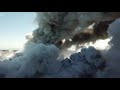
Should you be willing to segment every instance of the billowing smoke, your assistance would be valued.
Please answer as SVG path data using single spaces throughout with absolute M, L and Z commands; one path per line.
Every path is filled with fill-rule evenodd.
M 8 60 L 0 61 L 0 77 L 4 77 L 8 78 L 10 77 L 17 78 L 15 77 L 20 78 L 24 77 L 25 78 L 32 77 L 47 78 L 45 77 L 52 78 L 56 77 L 61 78 L 61 77 L 66 78 L 77 78 L 82 77 L 80 78 L 95 77 L 111 77 L 107 74 L 109 74 L 114 77 L 114 76 L 117 72 L 118 77 L 120 77 L 119 72 L 119 34 L 119 25 L 120 21 L 119 19 L 114 22 L 109 26 L 108 31 L 109 38 L 104 40 L 99 40 L 94 43 L 90 42 L 82 45 L 80 43 L 80 47 L 77 47 L 79 42 L 75 42 L 73 39 L 74 36 L 79 33 L 83 31 L 88 29 L 90 25 L 92 25 L 97 22 L 109 20 L 113 20 L 114 16 L 112 19 L 111 16 L 108 19 L 109 14 L 107 13 L 108 14 L 101 12 L 39 12 L 38 11 L 36 21 L 37 19 L 38 25 L 39 27 L 31 33 L 30 33 L 26 35 L 26 39 L 28 39 L 28 41 L 24 46 L 22 50 L 18 52 Z M 70 52 L 70 47 L 73 46 L 77 46 L 74 50 Z M 112 57 L 114 55 L 117 57 Z M 110 44 L 107 43 L 110 41 Z M 117 54 L 115 53 L 118 52 Z
M 111 21 L 115 19 L 119 16 L 120 16 L 120 13 L 115 13 L 95 12 L 37 12 L 37 15 L 36 20 L 38 23 L 38 28 L 31 33 L 33 34 L 26 38 L 31 42 L 39 43 L 50 44 L 54 44 L 61 49 L 65 49 L 74 44 L 81 43 L 82 39 L 81 38 L 82 36 L 78 34 L 85 30 L 89 29 L 89 26 L 92 25 L 93 25 L 101 21 Z M 76 35 L 79 35 L 80 41 L 77 37 L 76 39 Z M 64 43 L 61 41 L 65 40 L 65 42 Z M 86 37 L 89 35 L 85 36 Z
M 51 43 L 55 44 L 59 41 L 63 40 L 64 39 L 69 39 L 73 38 L 73 36 L 77 33 L 82 31 L 90 25 L 94 23 L 92 22 L 99 22 L 101 20 L 105 20 L 101 18 L 105 17 L 104 16 L 104 13 L 98 12 L 53 12 L 55 13 L 51 12 L 38 12 L 37 15 L 38 26 L 40 26 L 35 30 L 33 32 L 33 39 L 29 41 L 32 41 L 38 43 Z
M 46 74 L 50 74 L 52 72 L 50 71 L 55 72 L 56 72 L 59 66 L 58 62 L 56 60 L 59 54 L 59 49 L 57 48 L 53 45 L 51 45 L 47 46 L 42 44 L 37 44 L 33 43 L 29 45 L 24 49 L 24 50 L 23 54 L 14 58 L 14 59 L 10 61 L 6 61 L 6 60 L 0 62 L 0 72 L 1 74 L 5 74 L 6 76 L 4 77 L 29 77 L 36 74 L 38 72 L 40 76 L 39 77 L 42 75 Z M 52 54 L 51 52 L 52 50 Z
M 119 42 L 120 38 L 120 35 L 119 37 L 120 31 L 120 19 L 117 19 L 116 21 L 109 25 L 108 32 L 109 37 L 111 40 L 109 42 L 109 46 L 110 48 L 106 51 L 105 56 L 105 57 L 107 61 L 107 66 L 106 70 L 107 72 L 106 77 L 107 77 L 114 78 L 112 77 L 119 78 L 120 76 L 120 68 L 119 70 L 120 66 L 120 59 L 119 61 L 120 57 L 120 54 L 119 56 L 120 52 L 120 40 Z

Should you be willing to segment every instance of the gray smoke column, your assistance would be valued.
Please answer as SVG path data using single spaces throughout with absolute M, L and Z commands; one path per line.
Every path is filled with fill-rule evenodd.
M 38 28 L 34 30 L 31 34 L 32 35 L 27 35 L 26 38 L 27 38 L 29 42 L 41 43 L 48 44 L 54 44 L 58 47 L 60 48 L 61 44 L 63 44 L 62 40 L 65 40 L 65 46 L 61 47 L 61 49 L 64 49 L 69 46 L 75 43 L 77 43 L 73 40 L 72 40 L 74 36 L 79 33 L 87 29 L 88 29 L 88 27 L 94 23 L 97 23 L 101 21 L 110 21 L 115 19 L 120 16 L 120 13 L 114 12 L 38 12 L 36 13 L 37 15 L 36 20 L 38 24 Z
M 31 42 L 32 41 L 36 43 L 46 43 L 44 44 L 49 43 L 49 44 L 52 43 L 54 44 L 58 41 L 60 41 L 64 39 L 70 39 L 77 33 L 82 31 L 90 25 L 94 23 L 92 22 L 99 22 L 100 20 L 104 20 L 103 17 L 105 16 L 104 13 L 100 12 L 39 12 L 37 13 L 37 17 L 36 19 L 38 23 L 38 27 L 39 26 L 36 30 L 34 30 L 32 34 L 33 36 L 32 40 L 30 37 L 30 39 L 28 38 Z M 78 31 L 76 30 L 79 26 L 80 27 Z

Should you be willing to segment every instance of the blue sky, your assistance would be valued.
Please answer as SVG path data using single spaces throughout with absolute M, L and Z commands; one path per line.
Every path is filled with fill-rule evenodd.
M 0 49 L 12 49 L 21 48 L 25 42 L 26 41 L 25 36 L 27 33 L 32 32 L 36 27 L 37 29 L 37 24 L 35 22 L 35 18 L 36 14 L 33 12 L 0 12 Z

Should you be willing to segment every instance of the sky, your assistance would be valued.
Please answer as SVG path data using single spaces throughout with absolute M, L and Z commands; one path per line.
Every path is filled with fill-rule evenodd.
M 36 15 L 35 12 L 0 12 L 0 49 L 18 49 L 22 47 L 26 41 L 25 36 L 27 33 L 31 32 L 35 29 L 37 28 L 37 22 L 36 24 L 35 19 Z

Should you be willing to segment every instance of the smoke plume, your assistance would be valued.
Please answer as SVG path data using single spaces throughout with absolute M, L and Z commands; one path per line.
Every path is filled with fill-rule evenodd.
M 97 77 L 109 77 L 117 77 L 113 75 L 117 74 L 119 78 L 120 77 L 119 62 L 119 28 L 120 21 L 119 19 L 114 22 L 109 26 L 108 31 L 108 37 L 110 38 L 103 40 L 99 40 L 94 43 L 90 42 L 90 43 L 83 44 L 83 45 L 79 43 L 81 41 L 76 42 L 75 35 L 89 29 L 89 25 L 95 26 L 92 24 L 96 23 L 95 24 L 101 21 L 110 21 L 115 19 L 120 16 L 118 15 L 119 16 L 110 13 L 98 12 L 38 12 L 37 15 L 38 28 L 33 31 L 33 32 L 26 35 L 26 39 L 28 39 L 22 50 L 18 52 L 8 60 L 0 61 L 0 75 L 1 77 L 10 78 L 27 78 L 31 77 L 40 78 L 56 78 L 54 77 L 61 78 L 79 78 L 79 77 L 83 78 L 92 77 L 90 78 Z M 71 53 L 69 48 L 72 46 L 76 46 L 75 51 L 74 49 Z M 80 44 L 80 47 L 76 47 L 79 46 Z M 110 76 L 107 75 L 109 74 Z

